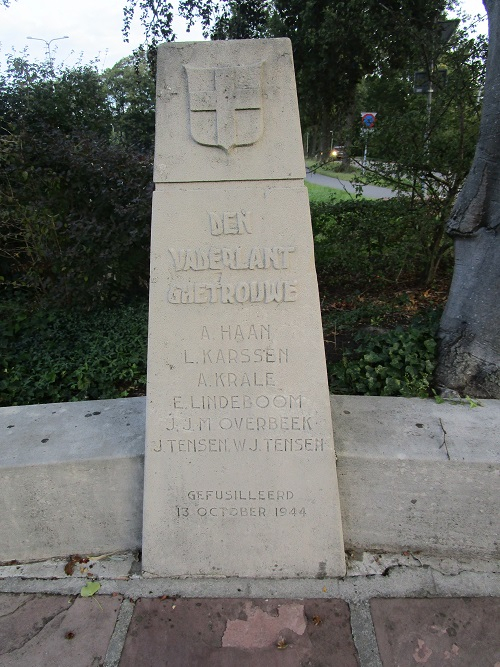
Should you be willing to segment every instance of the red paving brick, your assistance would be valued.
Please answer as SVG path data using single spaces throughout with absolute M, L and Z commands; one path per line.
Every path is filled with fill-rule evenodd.
M 500 600 L 492 598 L 484 598 L 436 599 L 371 599 L 371 610 L 380 654 L 384 667 L 462 667 L 500 667 Z
M 188 599 L 139 599 L 136 605 L 122 655 L 120 667 L 239 667 L 359 667 L 351 634 L 349 609 L 347 604 L 340 600 L 294 600 Z
M 103 664 L 107 649 L 116 621 L 122 597 L 99 596 L 94 599 L 60 595 L 14 594 L 0 594 L 0 667 L 98 667 Z

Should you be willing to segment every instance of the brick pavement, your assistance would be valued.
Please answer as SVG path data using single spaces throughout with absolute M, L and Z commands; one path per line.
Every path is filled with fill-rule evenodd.
M 38 593 L 2 593 L 0 597 L 0 667 L 382 667 L 500 667 L 500 598 L 372 598 L 365 608 L 366 616 L 360 616 L 358 603 L 335 599 L 180 598 L 165 596 L 132 600 L 119 594 L 83 598 L 73 595 L 54 595 Z

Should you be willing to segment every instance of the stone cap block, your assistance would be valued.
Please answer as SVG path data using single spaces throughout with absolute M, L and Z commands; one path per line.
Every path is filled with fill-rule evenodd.
M 219 42 L 215 50 L 211 42 L 162 43 L 158 51 L 155 161 L 154 182 L 168 182 L 233 181 L 283 179 L 303 179 L 305 170 L 297 103 L 291 45 L 287 38 L 263 40 L 234 40 Z
M 500 416 L 500 401 L 481 399 L 474 408 L 466 400 L 438 403 L 431 399 L 367 396 L 331 396 L 336 451 L 339 456 L 360 457 L 368 459 L 403 460 L 408 459 L 425 462 L 448 461 L 498 465 L 500 461 L 500 450 L 497 433 Z
M 144 454 L 145 396 L 135 398 L 113 399 L 19 406 L 0 407 L 0 469 L 79 462 L 95 459 L 142 458 Z

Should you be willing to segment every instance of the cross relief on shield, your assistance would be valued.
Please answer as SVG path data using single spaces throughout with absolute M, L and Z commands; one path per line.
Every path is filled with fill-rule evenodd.
M 246 146 L 256 143 L 263 134 L 262 100 L 262 86 L 261 79 L 263 62 L 246 66 L 234 66 L 210 68 L 204 68 L 184 65 L 187 76 L 189 99 L 191 136 L 198 144 L 219 147 L 228 152 L 233 148 L 239 146 Z

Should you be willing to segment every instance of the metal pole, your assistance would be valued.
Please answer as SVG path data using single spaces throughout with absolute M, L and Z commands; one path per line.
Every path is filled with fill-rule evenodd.
M 51 68 L 53 71 L 51 52 L 50 48 L 50 44 L 54 41 L 61 40 L 69 38 L 69 36 L 64 36 L 56 38 L 49 40 L 48 41 L 42 38 L 37 38 L 29 36 L 28 35 L 27 39 L 38 41 L 41 41 L 45 43 L 47 48 L 46 55 Z
M 364 175 L 367 161 L 367 155 L 368 137 L 368 133 L 369 132 L 365 131 L 365 143 L 363 159 L 362 164 L 362 175 Z
M 429 83 L 429 88 L 427 96 L 427 127 L 425 143 L 424 148 L 424 155 L 427 160 L 430 156 L 430 145 L 431 123 L 432 104 L 433 84 L 432 78 L 433 76 L 434 63 L 432 61 L 430 64 Z M 427 188 L 424 176 L 422 176 L 422 193 L 424 200 L 427 196 Z

